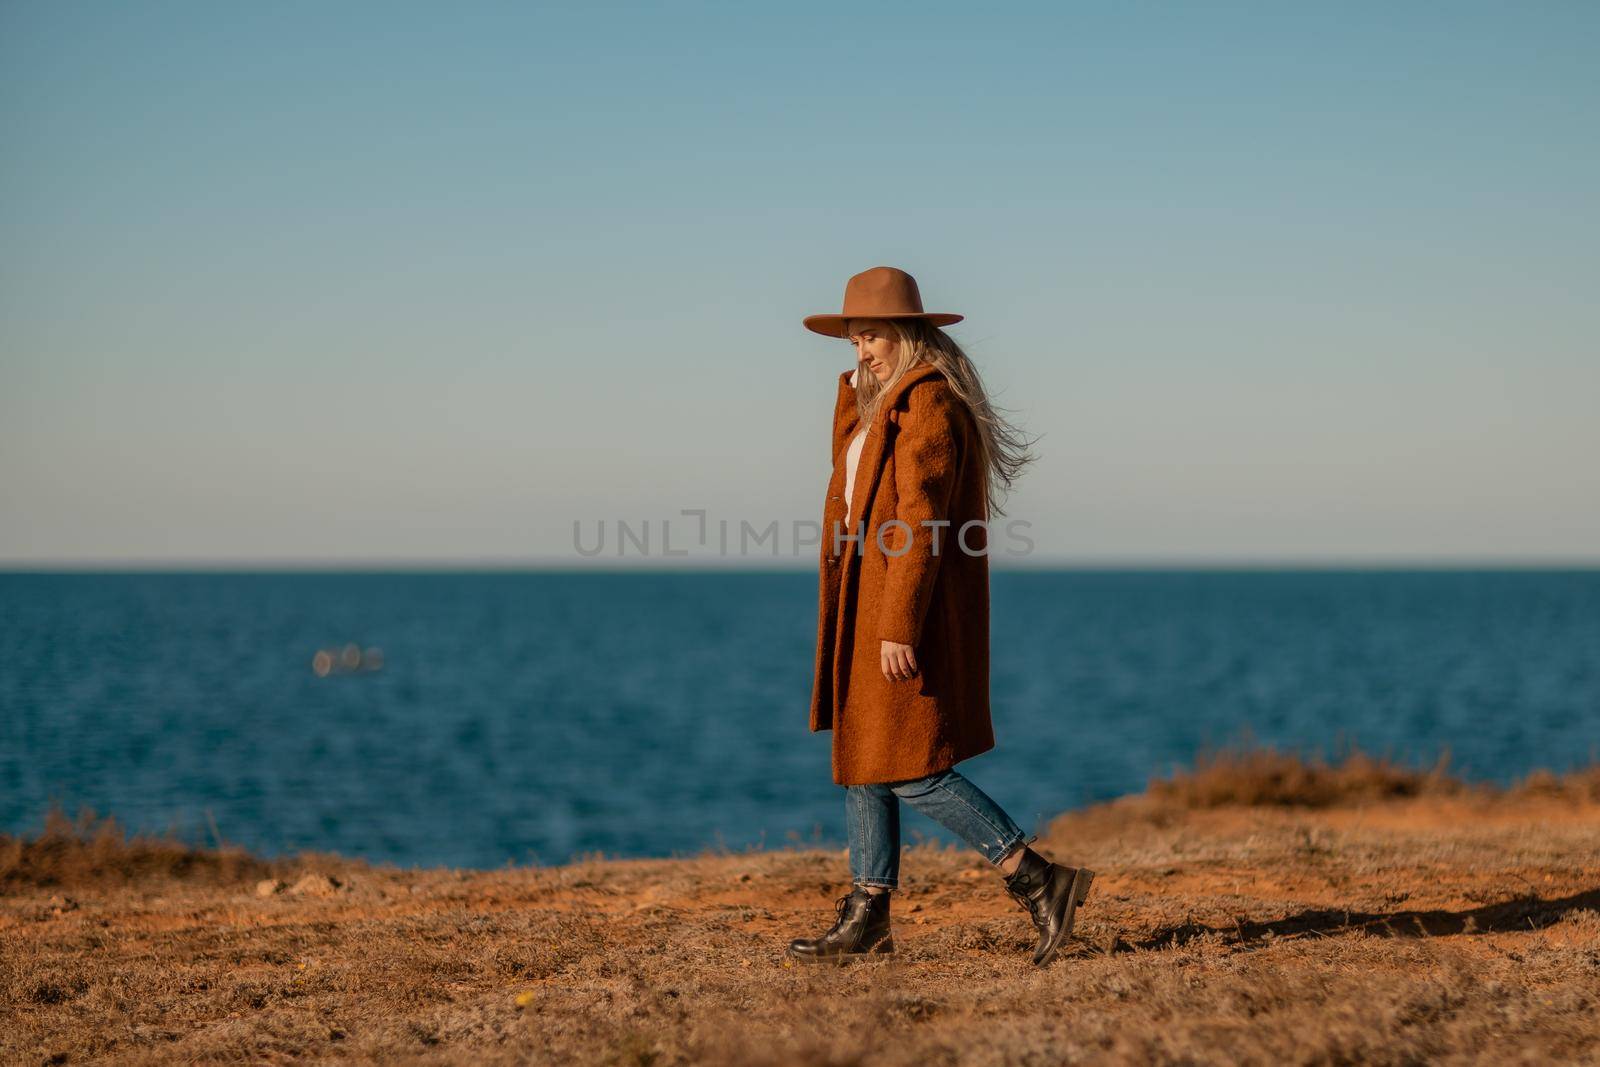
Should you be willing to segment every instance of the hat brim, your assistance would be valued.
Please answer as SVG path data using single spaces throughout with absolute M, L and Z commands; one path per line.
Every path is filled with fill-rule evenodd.
M 844 323 L 853 318 L 907 319 L 926 319 L 931 325 L 940 326 L 949 325 L 963 320 L 963 315 L 951 313 L 894 313 L 873 315 L 813 315 L 803 318 L 803 324 L 808 330 L 826 336 L 840 338 L 845 337 Z

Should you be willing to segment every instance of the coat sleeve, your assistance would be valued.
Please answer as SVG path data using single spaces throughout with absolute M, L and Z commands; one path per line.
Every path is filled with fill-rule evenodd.
M 893 442 L 896 517 L 910 529 L 895 528 L 884 540 L 887 558 L 877 629 L 880 639 L 916 646 L 920 636 L 941 558 L 956 544 L 950 526 L 928 524 L 949 521 L 949 507 L 962 453 L 955 404 L 960 403 L 943 383 L 914 386 L 908 393 L 908 407 L 899 420 L 899 431 Z
M 836 458 L 840 451 L 854 434 L 859 421 L 859 415 L 855 386 L 851 381 L 854 371 L 847 371 L 840 374 L 833 423 L 833 438 L 830 459 Z

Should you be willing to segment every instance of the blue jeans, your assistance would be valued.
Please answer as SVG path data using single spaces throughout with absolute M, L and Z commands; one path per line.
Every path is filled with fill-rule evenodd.
M 851 875 L 855 884 L 897 889 L 900 853 L 899 802 L 902 798 L 916 810 L 942 824 L 996 865 L 1021 842 L 1035 841 L 1037 836 L 1027 836 L 991 798 L 953 768 L 921 778 L 895 782 L 846 786 L 846 807 Z

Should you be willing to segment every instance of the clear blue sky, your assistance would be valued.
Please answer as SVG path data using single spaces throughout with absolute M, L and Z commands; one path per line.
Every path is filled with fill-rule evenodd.
M 1600 560 L 1600 5 L 1587 3 L 648 5 L 11 2 L 0 14 L 0 561 L 574 561 L 572 521 L 658 521 L 688 507 L 755 525 L 820 517 L 835 376 L 851 364 L 846 346 L 803 331 L 804 314 L 837 310 L 849 275 L 885 263 L 916 274 L 929 307 L 967 315 L 953 330 L 1040 453 L 1006 508 L 1031 524 L 1035 561 Z

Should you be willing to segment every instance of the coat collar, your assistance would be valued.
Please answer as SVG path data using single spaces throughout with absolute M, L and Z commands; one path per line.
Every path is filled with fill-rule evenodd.
M 942 377 L 942 372 L 932 364 L 925 361 L 920 361 L 905 372 L 901 378 L 891 386 L 881 402 L 872 425 L 880 428 L 889 418 L 902 396 L 917 382 L 935 375 Z

